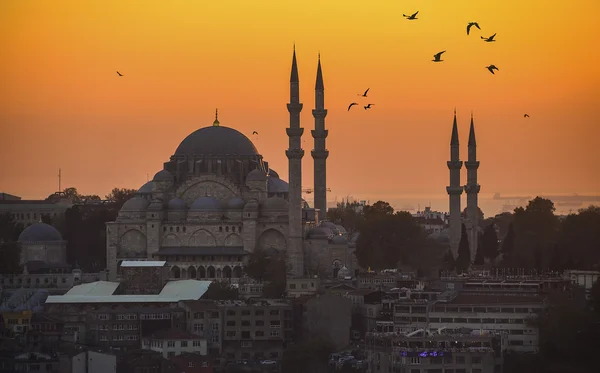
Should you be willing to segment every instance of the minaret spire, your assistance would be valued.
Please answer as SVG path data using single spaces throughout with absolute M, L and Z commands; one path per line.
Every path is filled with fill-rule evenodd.
M 460 171 L 462 167 L 462 161 L 460 161 L 459 150 L 459 144 L 458 129 L 455 108 L 450 145 L 450 159 L 447 163 L 450 173 L 450 184 L 446 188 L 449 198 L 449 210 L 450 239 L 451 249 L 456 259 L 461 235 L 462 226 L 461 215 L 461 195 L 463 191 L 460 181 Z
M 303 106 L 299 100 L 299 84 L 297 63 L 294 43 L 290 82 L 290 101 L 287 107 L 290 117 L 290 124 L 286 131 L 289 138 L 289 147 L 286 151 L 286 155 L 288 159 L 289 183 L 288 191 L 289 209 L 288 215 L 289 223 L 289 228 L 287 254 L 288 263 L 291 267 L 291 275 L 294 277 L 302 277 L 304 272 L 303 232 L 302 213 L 302 159 L 304 155 L 304 151 L 301 147 L 301 139 L 304 129 L 300 127 L 300 113 Z
M 478 194 L 480 190 L 480 186 L 478 183 L 478 172 L 479 162 L 477 159 L 476 149 L 477 149 L 474 125 L 473 114 L 471 114 L 471 118 L 468 145 L 468 160 L 464 163 L 467 170 L 467 183 L 464 187 L 467 197 L 467 224 L 470 247 L 471 259 L 474 260 L 478 246 L 478 235 L 479 219 Z
M 314 207 L 319 210 L 318 216 L 320 221 L 326 220 L 327 199 L 326 168 L 326 163 L 329 153 L 326 147 L 326 139 L 329 131 L 325 129 L 325 118 L 328 112 L 324 107 L 324 90 L 323 77 L 320 56 L 319 52 L 315 90 L 315 108 L 312 112 L 315 122 L 315 129 L 311 131 L 314 141 L 314 148 L 311 154 L 314 161 Z

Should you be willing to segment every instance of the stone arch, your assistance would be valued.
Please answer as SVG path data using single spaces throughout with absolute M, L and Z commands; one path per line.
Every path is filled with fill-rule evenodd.
M 215 268 L 213 266 L 209 266 L 207 269 L 206 273 L 206 277 L 211 279 L 216 277 Z
M 182 268 L 181 271 L 181 278 L 185 278 L 183 279 L 187 278 L 187 270 L 186 268 Z
M 224 278 L 228 278 L 228 279 L 232 277 L 232 270 L 230 266 L 225 266 L 223 269 L 222 273 L 222 277 Z
M 121 236 L 119 240 L 119 244 L 117 254 L 118 257 L 145 257 L 146 255 L 147 240 L 145 235 L 138 230 L 132 229 L 127 231 Z
M 191 279 L 195 279 L 197 276 L 197 271 L 195 267 L 191 266 L 189 266 L 187 273 L 187 278 Z
M 197 278 L 201 279 L 205 279 L 206 277 L 206 270 L 204 266 L 199 266 L 197 270 Z
M 239 278 L 243 277 L 243 271 L 241 267 L 242 266 L 235 266 L 233 269 L 233 277 L 235 278 Z
M 177 266 L 173 266 L 171 269 L 171 274 L 173 278 L 181 278 L 181 271 L 179 267 Z
M 176 194 L 189 205 L 202 196 L 210 196 L 222 201 L 226 201 L 241 194 L 238 188 L 230 181 L 224 177 L 216 175 L 204 175 L 189 180 L 179 187 Z
M 257 242 L 257 247 L 262 250 L 275 249 L 280 251 L 287 249 L 287 243 L 286 238 L 279 230 L 273 229 L 266 229 L 260 236 Z
M 167 247 L 180 247 L 182 246 L 181 241 L 175 234 L 168 234 L 163 238 L 162 242 L 162 246 Z
M 208 231 L 204 229 L 199 229 L 194 232 L 191 236 L 189 240 L 189 246 L 193 247 L 204 246 L 216 246 L 216 240 L 213 234 Z
M 216 278 L 220 278 L 218 279 L 222 278 L 222 270 L 221 268 L 217 268 L 216 271 Z
M 243 246 L 243 239 L 237 234 L 236 233 L 232 233 L 227 236 L 224 241 L 224 246 L 236 246 L 240 247 Z

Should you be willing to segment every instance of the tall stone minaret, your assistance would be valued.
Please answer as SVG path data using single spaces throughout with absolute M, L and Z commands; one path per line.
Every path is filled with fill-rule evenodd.
M 311 131 L 314 139 L 314 148 L 311 153 L 314 160 L 314 207 L 319 210 L 319 220 L 322 221 L 326 219 L 327 200 L 326 173 L 326 163 L 329 153 L 325 145 L 328 132 L 325 128 L 325 118 L 328 112 L 324 107 L 324 88 L 320 57 L 319 53 L 315 90 L 315 108 L 312 112 L 315 119 L 315 129 Z
M 288 259 L 288 263 L 291 267 L 291 275 L 294 277 L 302 277 L 304 273 L 303 235 L 302 214 L 302 159 L 304 155 L 304 151 L 301 147 L 301 138 L 304 129 L 300 127 L 300 113 L 303 106 L 299 100 L 299 82 L 295 48 L 294 48 L 290 81 L 290 103 L 286 105 L 290 115 L 290 126 L 286 130 L 289 140 L 289 147 L 286 153 L 289 163 L 289 187 L 288 191 L 289 207 L 289 230 L 287 250 Z
M 478 194 L 480 190 L 480 185 L 478 184 L 477 175 L 479 164 L 476 154 L 476 138 L 472 113 L 471 116 L 470 129 L 468 143 L 468 160 L 464 163 L 467 170 L 467 183 L 464 187 L 467 197 L 467 212 L 468 226 L 471 260 L 473 261 L 475 257 L 478 245 L 479 210 L 478 205 Z
M 456 259 L 461 235 L 462 220 L 461 217 L 461 195 L 463 191 L 460 181 L 460 172 L 462 165 L 459 155 L 459 141 L 456 114 L 456 110 L 455 110 L 450 146 L 450 159 L 447 163 L 450 173 L 450 185 L 446 187 L 447 192 L 449 195 L 449 209 L 450 216 L 449 220 L 450 230 L 450 241 L 451 249 Z

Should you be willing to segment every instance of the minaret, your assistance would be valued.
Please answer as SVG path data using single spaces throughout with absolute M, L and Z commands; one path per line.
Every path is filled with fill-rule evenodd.
M 480 189 L 480 185 L 478 185 L 477 172 L 479 165 L 476 154 L 476 140 L 474 126 L 473 115 L 471 115 L 470 129 L 468 143 L 468 160 L 464 163 L 467 170 L 467 184 L 463 187 L 467 196 L 467 218 L 469 222 L 468 227 L 468 231 L 470 247 L 471 259 L 473 261 L 475 257 L 478 245 L 478 233 L 479 219 L 478 196 Z
M 314 148 L 311 153 L 314 160 L 314 207 L 319 210 L 319 220 L 322 221 L 326 219 L 327 199 L 326 195 L 327 191 L 326 182 L 326 162 L 329 153 L 325 145 L 326 139 L 329 131 L 325 129 L 325 118 L 328 112 L 324 107 L 324 86 L 319 53 L 318 61 L 317 74 L 315 88 L 315 108 L 312 112 L 315 119 L 315 129 L 311 131 L 314 139 Z
M 459 142 L 456 115 L 456 110 L 455 110 L 450 146 L 450 161 L 446 162 L 450 172 L 450 185 L 446 187 L 447 192 L 449 195 L 449 212 L 450 216 L 449 220 L 450 230 L 450 245 L 455 258 L 457 257 L 462 225 L 461 216 L 461 195 L 463 191 L 460 181 L 460 172 L 462 165 L 459 155 Z
M 291 275 L 294 277 L 302 277 L 304 273 L 303 235 L 302 214 L 302 158 L 304 155 L 304 151 L 301 147 L 301 137 L 304 129 L 300 127 L 300 113 L 303 106 L 299 100 L 299 84 L 298 71 L 294 46 L 290 83 L 290 103 L 286 105 L 290 116 L 290 126 L 286 130 L 289 140 L 289 149 L 285 151 L 289 162 L 289 187 L 288 191 L 289 207 L 289 230 L 287 251 L 288 259 L 288 263 L 291 267 Z

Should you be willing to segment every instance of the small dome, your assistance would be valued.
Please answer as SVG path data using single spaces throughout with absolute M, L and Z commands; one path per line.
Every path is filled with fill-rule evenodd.
M 124 203 L 120 211 L 138 212 L 142 211 L 146 211 L 147 208 L 149 204 L 148 200 L 140 196 L 135 196 Z
M 284 199 L 280 197 L 270 197 L 262 204 L 262 208 L 265 210 L 272 211 L 287 211 L 289 210 L 289 206 L 288 202 Z
M 337 231 L 338 229 L 339 234 L 344 235 L 348 234 L 347 233 L 346 229 L 342 226 L 340 225 L 336 225 Z
M 339 229 L 338 231 L 337 225 L 329 221 L 325 221 L 320 224 L 320 227 L 327 228 L 331 230 L 335 235 L 340 234 Z
M 20 235 L 18 239 L 19 242 L 40 242 L 59 241 L 63 241 L 62 237 L 60 233 L 56 228 L 51 225 L 44 223 L 40 222 L 31 225 L 24 230 Z
M 169 210 L 173 210 L 182 211 L 186 209 L 186 205 L 185 201 L 179 198 L 172 198 L 168 203 L 168 208 Z
M 351 273 L 349 269 L 344 265 L 342 268 L 340 268 L 337 275 L 338 279 L 345 279 L 346 277 L 350 277 Z
M 159 200 L 155 200 L 151 202 L 148 207 L 148 210 L 159 211 L 163 209 L 164 207 L 163 202 Z
M 332 243 L 338 245 L 346 245 L 348 242 L 346 237 L 341 235 L 337 235 L 332 238 Z
M 244 208 L 245 202 L 242 198 L 238 197 L 234 197 L 228 201 L 227 206 L 229 209 L 240 210 Z
M 173 180 L 173 175 L 168 171 L 163 169 L 154 175 L 153 180 L 153 181 L 160 182 L 172 182 Z
M 136 194 L 150 194 L 153 192 L 153 188 L 154 186 L 153 181 L 149 181 L 140 187 Z
M 216 211 L 221 210 L 221 203 L 213 197 L 207 196 L 203 196 L 198 199 L 190 206 L 190 210 L 197 211 L 201 210 L 205 210 Z
M 286 182 L 276 177 L 269 175 L 268 179 L 267 180 L 267 189 L 268 193 L 288 193 L 289 191 L 289 184 Z
M 244 211 L 257 211 L 259 207 L 259 205 L 256 199 L 252 199 L 246 203 L 244 207 Z
M 313 239 L 332 239 L 334 236 L 333 232 L 328 228 L 322 227 L 315 227 L 308 232 L 308 238 Z
M 278 174 L 275 170 L 271 169 L 269 169 L 269 173 L 268 176 L 271 177 L 278 179 L 280 178 Z
M 259 169 L 255 169 L 252 171 L 247 175 L 246 182 L 253 181 L 263 181 L 267 180 L 267 177 L 265 172 Z

